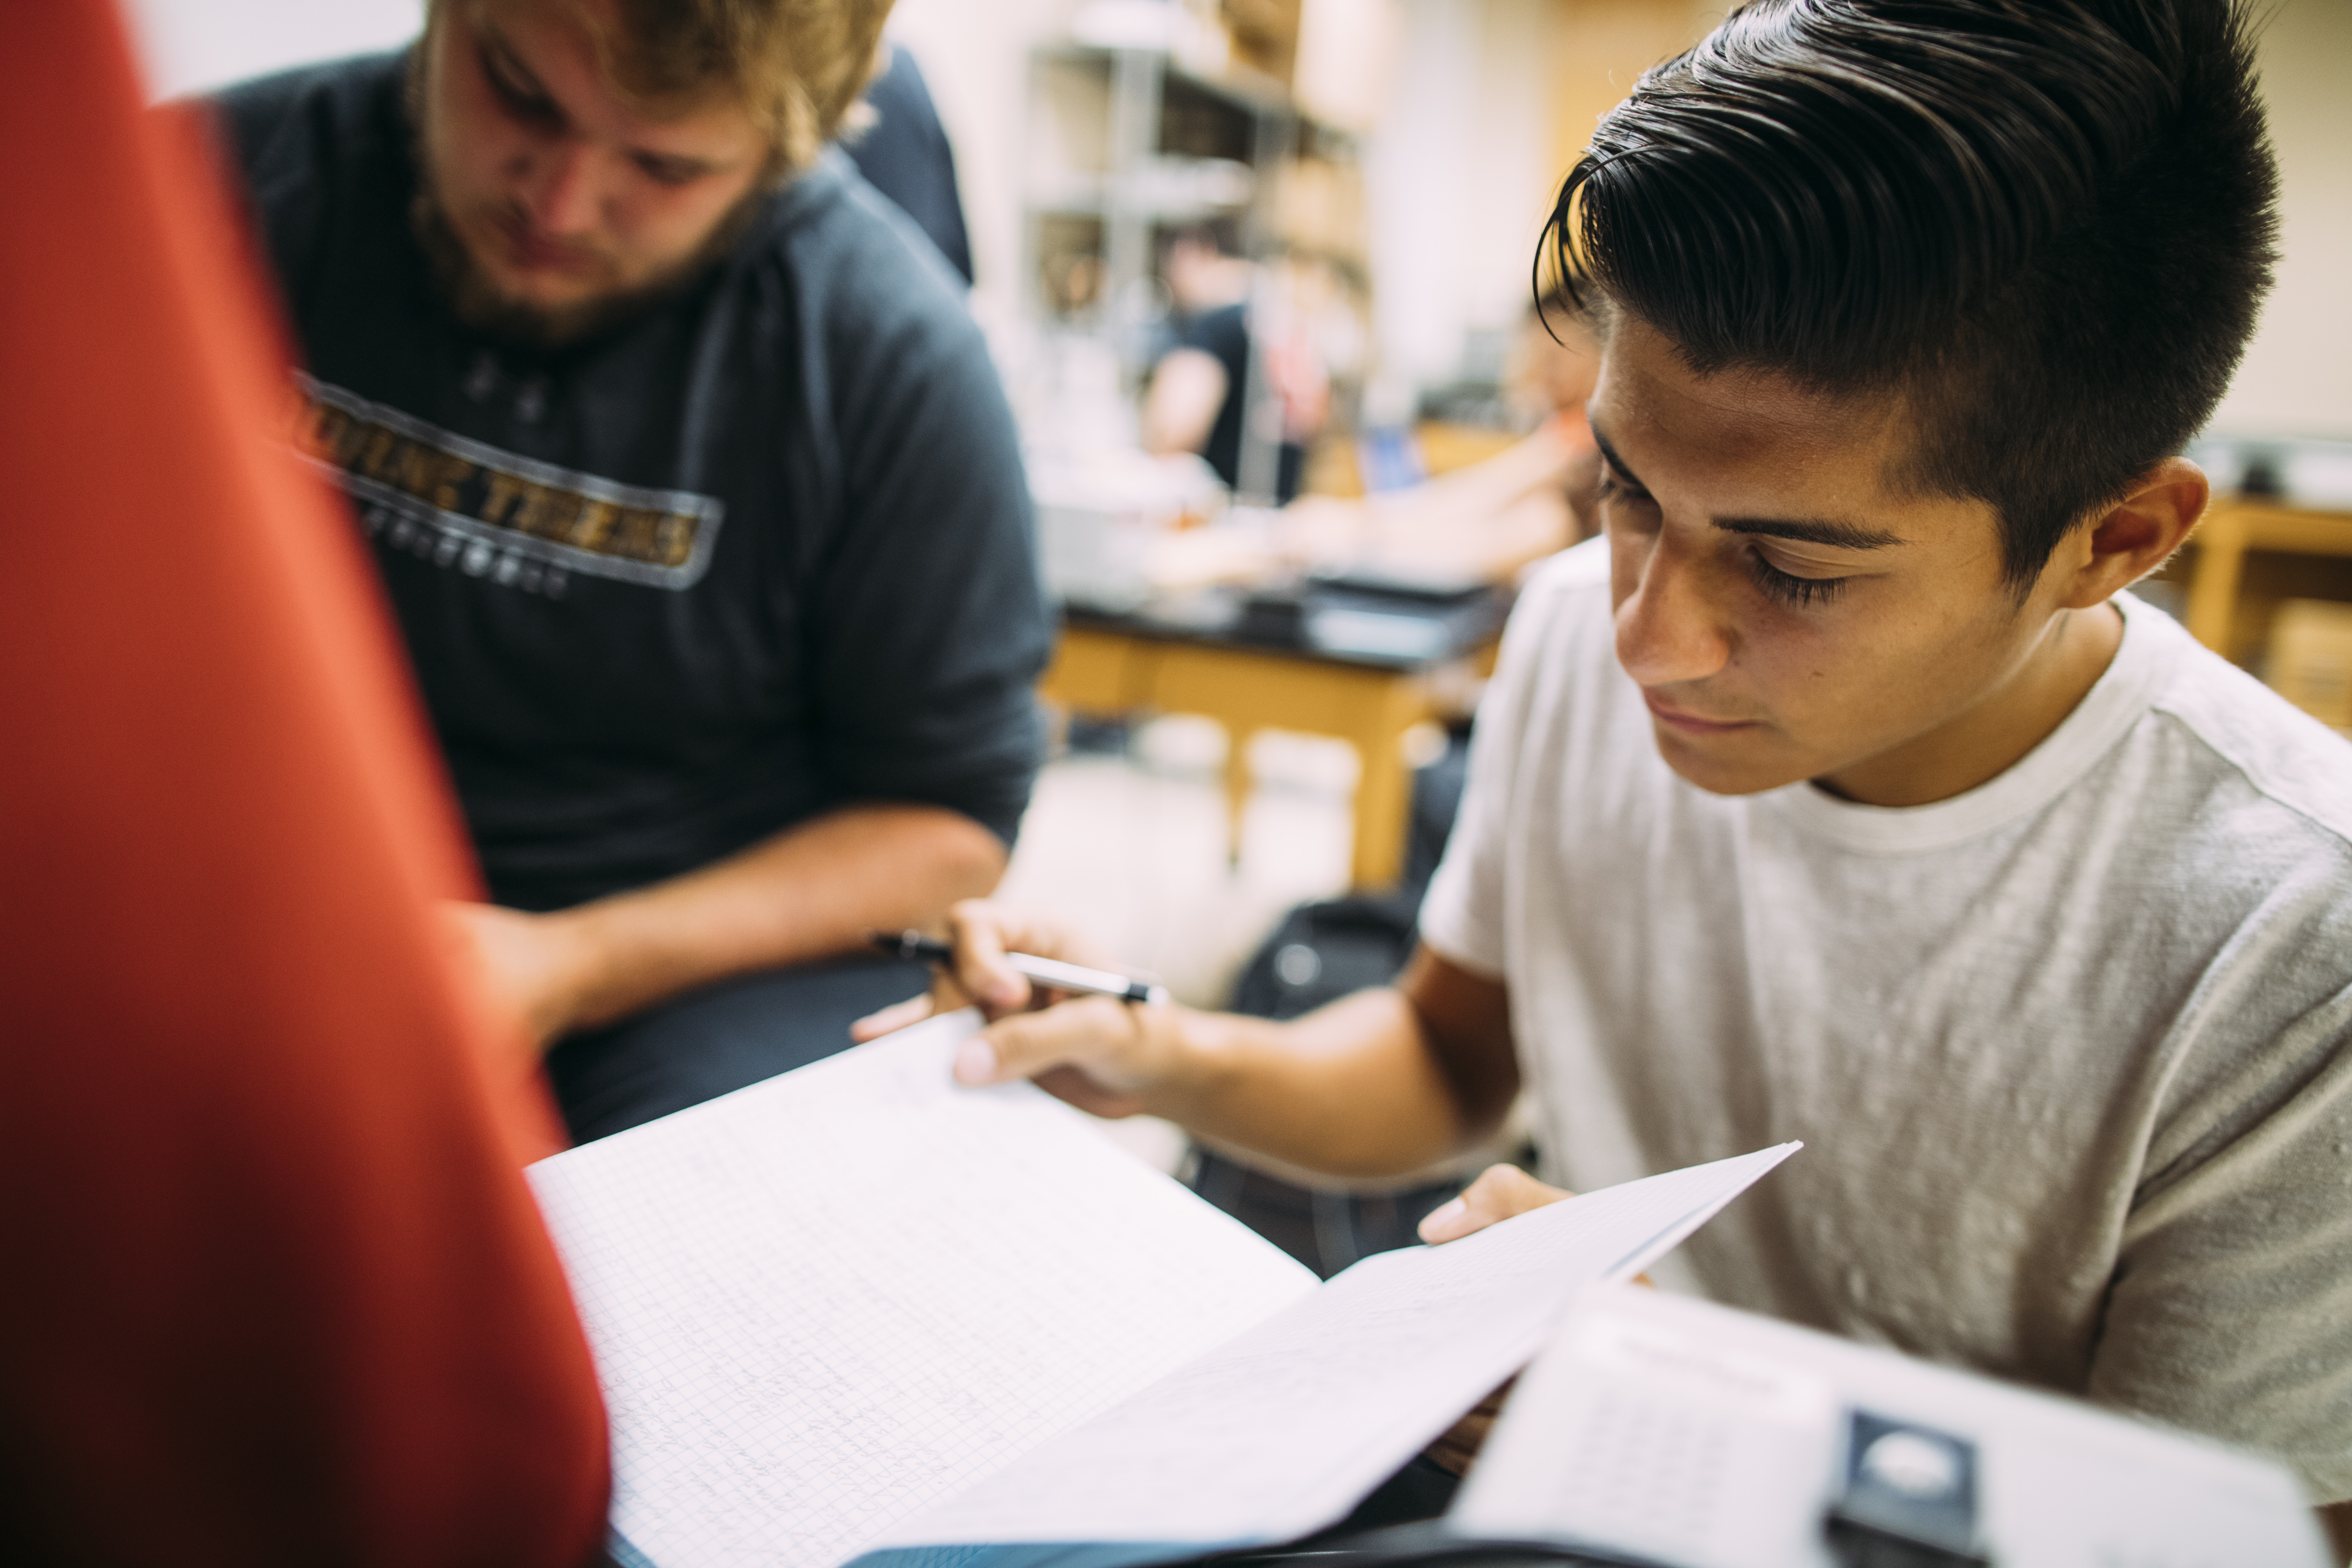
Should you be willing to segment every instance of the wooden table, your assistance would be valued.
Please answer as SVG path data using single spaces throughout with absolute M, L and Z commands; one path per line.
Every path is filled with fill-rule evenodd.
M 2187 628 L 2202 643 L 2227 657 L 2242 658 L 2260 651 L 2254 645 L 2263 628 L 2242 624 L 2242 587 L 2247 553 L 2263 552 L 2315 556 L 2352 557 L 2352 514 L 2296 509 L 2273 501 L 2225 497 L 2217 500 L 2189 541 L 2186 618 Z
M 1247 755 L 1250 739 L 1265 728 L 1335 736 L 1352 744 L 1361 763 L 1354 806 L 1352 883 L 1366 890 L 1393 885 L 1402 866 L 1412 774 L 1402 751 L 1406 731 L 1433 714 L 1425 680 L 1432 668 L 1492 644 L 1492 628 L 1438 657 L 1416 659 L 1339 657 L 1300 648 L 1257 646 L 1154 623 L 1147 616 L 1068 614 L 1054 660 L 1040 685 L 1040 695 L 1074 713 L 1107 717 L 1145 710 L 1209 716 L 1225 729 L 1229 742 L 1224 773 L 1232 844 L 1238 854 L 1243 814 L 1252 787 Z

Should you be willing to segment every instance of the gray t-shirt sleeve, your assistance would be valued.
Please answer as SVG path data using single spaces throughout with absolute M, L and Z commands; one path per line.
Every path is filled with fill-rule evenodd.
M 2352 1499 L 2352 989 L 2342 990 L 2274 1028 L 2275 1005 L 2256 994 L 2204 998 L 2205 1037 L 2184 1058 L 2177 1089 L 2183 1110 L 2150 1142 L 2141 1188 L 2129 1213 L 2090 1373 L 2089 1397 L 2273 1453 L 2301 1474 L 2316 1503 Z M 2276 952 L 2273 965 L 2246 965 L 2243 984 L 2276 992 L 2297 966 L 2293 953 Z
M 850 520 L 824 563 L 806 612 L 819 768 L 835 798 L 934 803 L 965 813 L 1010 844 L 1015 834 L 1043 747 L 1033 688 L 1050 652 L 1053 629 L 1036 565 L 1032 510 L 1012 416 L 981 333 L 959 310 L 951 327 L 938 316 L 859 324 L 848 313 L 829 326 L 844 333 L 882 331 L 885 340 L 835 356 L 835 363 L 862 367 L 839 386 L 841 483 Z
M 1461 968 L 1490 979 L 1500 979 L 1506 967 L 1501 876 L 1517 726 L 1513 721 L 1525 683 L 1516 673 L 1523 661 L 1507 654 L 1479 705 L 1468 776 L 1456 823 L 1425 894 L 1418 917 L 1419 937 L 1433 952 Z
M 1594 541 L 1562 554 L 1533 578 L 1510 615 L 1494 677 L 1478 707 L 1468 779 L 1457 822 L 1422 905 L 1417 924 L 1422 941 L 1437 955 L 1482 977 L 1500 979 L 1506 969 L 1505 868 L 1514 849 L 1512 785 L 1518 770 L 1518 739 L 1527 728 L 1529 707 L 1538 700 L 1562 595 L 1606 575 L 1605 542 Z

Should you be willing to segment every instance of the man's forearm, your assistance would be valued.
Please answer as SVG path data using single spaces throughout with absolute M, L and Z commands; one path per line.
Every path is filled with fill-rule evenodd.
M 1289 1023 L 1085 996 L 1036 1008 L 1034 989 L 1004 959 L 1022 951 L 1099 967 L 1112 962 L 1050 918 L 977 900 L 950 911 L 956 963 L 929 997 L 865 1021 L 866 1038 L 940 1006 L 979 1002 L 993 1021 L 958 1050 L 955 1077 L 971 1087 L 1026 1078 L 1097 1115 L 1159 1114 L 1202 1136 L 1338 1176 L 1394 1175 L 1416 1170 L 1474 1143 L 1500 1123 L 1520 1089 L 1507 987 L 1500 978 L 1478 974 L 1421 946 L 1393 985 L 1356 994 Z
M 1146 1096 L 1149 1109 L 1211 1139 L 1263 1152 L 1291 1164 L 1343 1176 L 1383 1176 L 1417 1170 L 1475 1142 L 1499 1124 L 1517 1086 L 1465 1085 L 1449 1079 L 1425 1039 L 1424 1025 L 1403 992 L 1382 987 L 1349 996 L 1290 1023 L 1172 1008 L 1163 1026 L 1181 1032 L 1184 1071 Z
M 962 815 L 933 805 L 866 805 L 845 807 L 793 827 L 722 861 L 678 878 L 543 917 L 561 931 L 573 958 L 566 1029 L 614 1021 L 696 985 L 761 968 L 845 953 L 861 947 L 870 931 L 937 926 L 950 903 L 992 890 L 1003 871 L 1005 853 L 993 834 Z

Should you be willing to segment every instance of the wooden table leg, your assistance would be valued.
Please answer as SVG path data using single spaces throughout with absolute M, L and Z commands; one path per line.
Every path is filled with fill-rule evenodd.
M 1248 760 L 1250 743 L 1257 731 L 1255 728 L 1226 721 L 1223 722 L 1228 738 L 1228 749 L 1223 766 L 1223 782 L 1227 804 L 1229 834 L 1228 846 L 1229 867 L 1239 867 L 1243 853 L 1244 816 L 1254 784 Z
M 1352 737 L 1361 763 L 1355 804 L 1352 880 L 1357 889 L 1372 890 L 1393 887 L 1401 875 L 1406 845 L 1412 777 L 1402 752 L 1404 733 L 1423 716 L 1425 704 L 1414 683 L 1402 679 L 1387 681 L 1370 699 L 1361 729 Z
M 2225 658 L 2229 657 L 2232 618 L 2246 546 L 2244 520 L 2237 509 L 2227 505 L 2215 507 L 2200 524 L 2192 541 L 2196 552 L 2189 587 L 2186 617 L 2187 627 L 2199 641 Z

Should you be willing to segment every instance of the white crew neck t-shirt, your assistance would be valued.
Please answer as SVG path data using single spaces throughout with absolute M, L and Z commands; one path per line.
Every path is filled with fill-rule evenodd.
M 1807 783 L 1745 797 L 1713 795 L 1675 775 L 1657 752 L 1646 708 L 1615 659 L 1604 541 L 1559 557 L 1523 594 L 1478 722 L 1464 814 L 1420 916 L 1427 945 L 1468 971 L 1505 980 L 1549 1180 L 1583 1190 L 1798 1138 L 1808 1146 L 1686 1244 L 1659 1279 L 1727 1303 L 2138 1411 L 2274 1452 L 2301 1471 L 2319 1502 L 2352 1498 L 2352 748 L 2126 595 L 2123 641 L 2109 669 L 2060 727 L 2003 774 L 1951 800 L 1901 810 L 1843 803 Z

